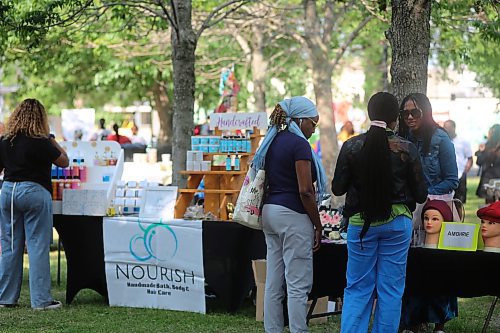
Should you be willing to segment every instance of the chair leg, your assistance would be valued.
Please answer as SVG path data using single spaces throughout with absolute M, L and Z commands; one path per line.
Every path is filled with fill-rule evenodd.
M 485 320 L 482 331 L 480 332 L 485 333 L 488 327 L 493 313 L 497 302 L 499 298 L 498 296 L 494 298 L 489 309 L 488 314 Z

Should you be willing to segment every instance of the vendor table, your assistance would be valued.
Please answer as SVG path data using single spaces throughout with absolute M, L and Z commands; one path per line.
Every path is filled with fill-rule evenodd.
M 500 253 L 493 253 L 480 251 L 474 252 L 453 251 L 419 248 L 410 248 L 408 258 L 405 294 L 466 297 L 493 296 L 500 296 L 500 283 L 492 283 L 492 278 L 500 276 Z M 311 297 L 319 297 L 325 296 L 342 297 L 346 282 L 347 245 L 323 244 L 314 257 L 314 282 Z
M 205 280 L 208 290 L 214 292 L 226 307 L 227 311 L 233 312 L 237 310 L 254 285 L 251 260 L 265 257 L 266 248 L 263 233 L 242 226 L 236 223 L 213 221 L 203 221 L 203 257 Z M 107 290 L 104 260 L 103 231 L 103 217 L 54 215 L 54 224 L 65 250 L 67 265 L 67 276 L 66 303 L 70 304 L 79 291 L 86 288 L 94 290 L 107 298 Z
M 493 282 L 500 276 L 500 253 L 493 253 L 480 251 L 474 252 L 454 251 L 420 248 L 410 248 L 408 256 L 405 295 L 454 296 L 467 298 L 485 296 L 500 296 L 500 283 Z M 314 257 L 314 268 L 313 287 L 310 296 L 313 300 L 313 305 L 310 310 L 308 318 L 314 318 L 332 314 L 337 314 L 341 312 L 311 315 L 318 298 L 325 296 L 336 297 L 342 297 L 346 283 L 347 245 L 323 244 Z M 495 297 L 485 321 L 482 332 L 485 332 L 498 298 Z

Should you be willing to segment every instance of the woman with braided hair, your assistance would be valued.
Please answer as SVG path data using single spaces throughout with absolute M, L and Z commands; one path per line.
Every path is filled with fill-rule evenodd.
M 285 296 L 284 287 L 285 281 L 288 299 L 288 312 L 290 332 L 308 332 L 306 321 L 308 294 L 312 288 L 313 272 L 312 253 L 320 247 L 322 229 L 316 202 L 322 198 L 326 187 L 326 177 L 321 163 L 307 140 L 314 132 L 320 118 L 315 105 L 306 97 L 292 97 L 277 104 L 270 118 L 271 125 L 252 162 L 252 167 L 256 169 L 265 169 L 268 186 L 263 208 L 263 226 L 267 247 L 267 269 L 264 308 L 264 324 L 266 333 L 283 332 L 284 323 L 282 302 Z M 316 181 L 316 190 L 313 186 Z
M 412 143 L 395 135 L 394 130 L 399 111 L 397 99 L 389 93 L 379 92 L 371 97 L 368 104 L 368 113 L 371 123 L 367 133 L 352 138 L 345 142 L 340 151 L 332 185 L 333 194 L 339 196 L 347 193 L 343 215 L 349 219 L 347 238 L 348 259 L 346 276 L 347 284 L 344 293 L 344 302 L 341 323 L 341 333 L 367 333 L 375 295 L 377 299 L 371 332 L 398 333 L 402 297 L 405 286 L 407 255 L 409 250 L 412 231 L 412 213 L 417 204 L 426 201 L 427 191 L 423 178 L 423 173 L 417 149 Z
M 26 99 L 16 107 L 8 120 L 5 134 L 0 140 L 0 171 L 4 170 L 5 176 L 0 198 L 1 255 L 0 260 L 0 307 L 12 307 L 17 305 L 22 283 L 24 244 L 27 245 L 29 260 L 29 276 L 31 307 L 37 311 L 61 308 L 61 302 L 53 300 L 51 293 L 51 285 L 49 251 L 52 231 L 51 164 L 66 168 L 69 163 L 67 155 L 50 134 L 46 113 L 42 104 L 35 99 Z

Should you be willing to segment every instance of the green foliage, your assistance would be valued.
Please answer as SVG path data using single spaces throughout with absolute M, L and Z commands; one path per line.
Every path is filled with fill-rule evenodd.
M 498 4 L 494 1 L 477 1 L 473 3 L 469 1 L 440 1 L 433 4 L 433 13 L 432 17 L 433 29 L 433 39 L 432 47 L 439 63 L 445 68 L 451 66 L 459 71 L 466 68 L 476 73 L 478 81 L 492 90 L 495 96 L 500 97 L 500 83 L 497 70 L 500 64 L 500 55 L 498 45 L 500 38 L 500 21 L 498 15 Z

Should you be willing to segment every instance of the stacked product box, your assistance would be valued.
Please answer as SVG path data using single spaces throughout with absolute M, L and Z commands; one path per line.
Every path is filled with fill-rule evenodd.
M 186 168 L 187 171 L 210 171 L 211 169 L 211 161 L 204 161 L 203 158 L 203 152 L 199 151 L 195 151 L 191 150 L 192 151 L 187 151 Z
M 121 215 L 139 214 L 142 203 L 142 199 L 144 194 L 144 189 L 149 186 L 158 186 L 158 183 L 149 182 L 145 180 L 141 181 L 130 181 L 126 182 L 121 180 L 116 183 L 115 197 L 113 200 L 114 214 Z
M 251 139 L 247 136 L 236 135 L 220 136 L 191 136 L 191 146 L 193 151 L 200 151 L 204 153 L 251 153 L 252 149 L 251 144 Z

